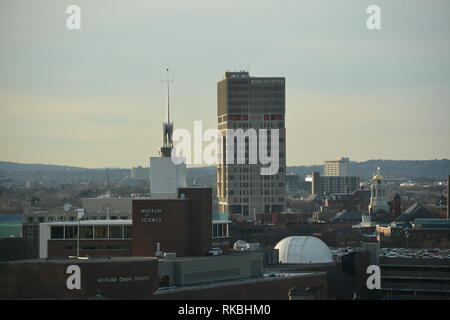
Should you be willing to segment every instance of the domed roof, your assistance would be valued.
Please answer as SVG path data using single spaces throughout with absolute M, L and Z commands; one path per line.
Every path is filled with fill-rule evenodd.
M 323 241 L 315 237 L 309 236 L 293 236 L 282 239 L 274 248 L 279 250 L 279 262 L 282 263 L 305 264 L 332 263 L 333 261 L 332 256 L 328 247 Z
M 379 167 L 378 166 L 376 174 L 374 175 L 373 180 L 383 180 L 384 178 L 381 173 L 381 168 Z

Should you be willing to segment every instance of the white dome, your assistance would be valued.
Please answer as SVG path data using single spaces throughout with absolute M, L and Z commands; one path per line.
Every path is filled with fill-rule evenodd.
M 282 239 L 274 248 L 279 250 L 279 263 L 305 264 L 332 263 L 333 261 L 332 256 L 328 247 L 325 243 L 316 237 L 308 236 L 293 236 Z

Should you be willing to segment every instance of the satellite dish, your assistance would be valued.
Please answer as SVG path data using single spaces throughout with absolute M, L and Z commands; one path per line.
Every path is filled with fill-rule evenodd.
M 233 247 L 236 250 L 248 249 L 249 248 L 249 244 L 245 241 L 243 240 L 239 240 L 237 241 L 236 241 Z
M 69 203 L 65 203 L 63 207 L 64 207 L 64 209 L 66 212 L 70 210 L 72 207 L 73 206 Z

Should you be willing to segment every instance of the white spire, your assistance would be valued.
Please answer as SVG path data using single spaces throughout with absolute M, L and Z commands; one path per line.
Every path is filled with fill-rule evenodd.
M 167 67 L 166 72 L 167 70 L 167 75 L 166 80 L 162 80 L 162 82 L 166 82 L 166 120 L 163 124 L 163 147 L 161 148 L 161 152 L 162 156 L 170 156 L 173 145 L 172 137 L 173 129 L 173 124 L 170 120 L 170 98 L 169 83 L 174 81 L 170 80 L 169 79 L 169 70 Z
M 170 95 L 169 86 L 169 82 L 173 82 L 170 80 L 169 79 L 169 68 L 168 69 L 167 67 L 166 72 L 167 73 L 166 80 L 162 82 L 166 82 L 166 123 L 170 123 Z

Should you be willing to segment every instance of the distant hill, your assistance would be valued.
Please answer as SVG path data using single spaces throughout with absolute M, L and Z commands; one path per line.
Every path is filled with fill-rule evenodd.
M 85 170 L 84 168 L 78 167 L 66 166 L 47 164 L 27 164 L 12 162 L 8 162 L 0 161 L 0 171 L 9 172 L 22 171 L 53 171 L 76 170 Z
M 364 179 L 371 177 L 378 167 L 380 167 L 384 176 L 393 179 L 411 179 L 411 180 L 419 178 L 446 179 L 449 174 L 450 176 L 450 160 L 446 159 L 440 160 L 370 160 L 362 162 L 350 162 L 350 175 L 359 176 Z M 323 165 L 315 165 L 313 166 L 296 166 L 288 167 L 287 174 L 292 172 L 302 176 L 310 175 L 314 171 L 319 171 L 323 175 Z
M 0 161 L 0 178 L 4 181 L 9 181 L 9 183 L 23 183 L 27 181 L 46 183 L 69 183 L 92 182 L 105 182 L 109 179 L 111 181 L 119 181 L 130 177 L 130 169 L 111 169 L 107 168 L 89 169 L 80 167 L 45 164 L 26 164 Z
M 10 178 L 16 181 L 49 181 L 58 182 L 81 181 L 105 181 L 108 174 L 111 181 L 130 178 L 130 169 L 110 168 L 87 169 L 79 167 L 44 164 L 26 164 L 0 161 L 0 177 L 5 177 Z M 362 162 L 350 162 L 350 175 L 360 176 L 363 179 L 370 178 L 377 167 L 381 167 L 383 175 L 387 178 L 396 179 L 416 180 L 425 179 L 437 179 L 441 180 L 446 179 L 450 172 L 450 160 L 446 159 L 440 160 L 370 160 Z M 215 183 L 216 175 L 216 169 L 213 165 L 208 167 L 203 167 L 187 168 L 188 183 Z M 303 176 L 309 175 L 314 171 L 319 171 L 322 175 L 323 171 L 323 165 L 314 165 L 310 166 L 291 166 L 286 169 L 287 173 L 293 173 Z

